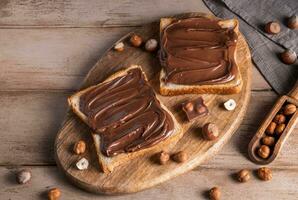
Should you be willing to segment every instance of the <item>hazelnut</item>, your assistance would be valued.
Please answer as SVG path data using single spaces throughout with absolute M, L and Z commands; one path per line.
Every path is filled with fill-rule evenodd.
M 226 110 L 231 111 L 235 109 L 236 108 L 236 104 L 235 100 L 231 99 L 230 99 L 224 103 L 224 106 Z
M 261 145 L 261 146 L 258 150 L 258 154 L 261 158 L 265 158 L 264 159 L 269 157 L 270 153 L 270 148 L 266 145 Z
M 145 48 L 147 51 L 152 52 L 156 50 L 158 45 L 158 43 L 156 39 L 149 39 L 145 44 Z
M 278 114 L 274 117 L 273 121 L 278 124 L 281 124 L 285 122 L 286 121 L 286 117 L 282 114 Z
M 74 153 L 78 155 L 81 154 L 83 154 L 85 152 L 86 148 L 86 144 L 83 140 L 79 140 L 81 141 L 76 142 L 73 149 Z
M 267 128 L 265 132 L 270 135 L 273 135 L 276 128 L 276 123 L 275 122 L 271 122 Z
M 284 113 L 286 115 L 291 115 L 295 113 L 297 109 L 297 107 L 293 104 L 287 104 L 284 108 L 283 114 Z
M 296 63 L 295 62 L 297 58 L 297 56 L 295 52 L 295 51 L 289 49 L 285 50 L 282 54 L 281 52 L 281 59 L 283 63 L 291 65 L 290 64 Z
M 121 52 L 124 50 L 124 43 L 122 42 L 118 42 L 120 43 L 117 43 L 114 47 L 115 50 Z
M 250 178 L 250 174 L 248 170 L 244 169 L 240 170 L 237 174 L 237 178 L 239 182 L 247 182 Z
M 272 172 L 269 168 L 265 167 L 260 167 L 262 168 L 259 168 L 257 172 L 258 176 L 261 180 L 268 181 L 272 179 Z
M 274 137 L 266 136 L 262 138 L 262 143 L 265 145 L 269 146 L 273 146 L 275 143 L 275 138 Z
M 219 200 L 221 196 L 221 193 L 219 188 L 217 187 L 213 187 L 209 192 L 209 196 L 211 200 Z
M 20 171 L 16 174 L 16 179 L 19 184 L 24 184 L 30 181 L 31 177 L 31 172 L 28 170 L 25 169 Z
M 185 108 L 187 112 L 188 110 L 189 112 L 193 111 L 194 108 L 193 103 L 189 102 L 185 104 Z
M 163 165 L 167 163 L 170 157 L 169 154 L 163 151 L 161 152 L 160 152 L 158 156 L 159 162 L 162 166 Z
M 61 195 L 61 191 L 57 188 L 54 188 L 48 191 L 48 199 L 51 200 L 58 200 L 59 199 Z
M 281 28 L 278 22 L 270 22 L 265 25 L 265 29 L 266 33 L 271 34 L 276 34 L 280 32 Z
M 288 21 L 287 26 L 292 29 L 298 29 L 298 16 L 296 15 L 294 15 L 290 17 Z
M 204 125 L 202 129 L 203 137 L 207 140 L 214 140 L 218 138 L 219 136 L 219 132 L 218 128 L 215 124 L 211 123 L 208 123 Z
M 285 124 L 281 124 L 277 125 L 277 126 L 275 130 L 275 132 L 277 135 L 281 135 L 284 130 L 286 126 Z
M 88 169 L 89 163 L 89 161 L 85 158 L 81 158 L 76 164 L 77 169 L 81 170 L 85 170 Z
M 133 34 L 130 39 L 130 42 L 132 46 L 137 47 L 141 46 L 142 42 L 142 39 L 139 35 Z
M 188 158 L 188 156 L 184 151 L 181 151 L 177 152 L 177 153 L 172 156 L 174 157 L 172 157 L 175 162 L 181 163 L 185 162 Z

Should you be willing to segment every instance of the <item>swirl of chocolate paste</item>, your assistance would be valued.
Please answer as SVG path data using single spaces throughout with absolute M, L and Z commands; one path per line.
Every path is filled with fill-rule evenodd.
M 166 75 L 165 82 L 179 84 L 189 85 L 212 84 L 225 83 L 234 79 L 237 72 L 237 68 L 234 61 L 234 56 L 237 39 L 237 35 L 233 29 L 223 28 L 218 24 L 218 20 L 200 17 L 196 18 L 192 18 L 177 20 L 165 27 L 161 34 L 161 45 L 160 58 L 161 64 L 164 68 Z
M 89 124 L 96 134 L 100 134 L 101 138 L 101 150 L 103 154 L 109 157 L 114 156 L 120 153 L 131 152 L 150 147 L 156 144 L 170 136 L 174 129 L 174 122 L 168 113 L 161 107 L 160 103 L 157 99 L 153 90 L 149 85 L 140 69 L 135 68 L 128 71 L 126 75 L 114 79 L 92 88 L 80 97 L 80 109 L 88 118 Z

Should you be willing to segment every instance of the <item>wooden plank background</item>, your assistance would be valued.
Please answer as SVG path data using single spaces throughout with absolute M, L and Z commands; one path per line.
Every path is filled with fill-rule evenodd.
M 247 116 L 236 134 L 218 155 L 195 170 L 165 183 L 159 186 L 136 194 L 112 197 L 108 197 L 89 194 L 71 185 L 58 170 L 53 159 L 53 146 L 54 138 L 67 108 L 66 98 L 77 89 L 87 72 L 106 49 L 121 36 L 136 27 L 164 16 L 192 11 L 209 12 L 200 0 L 153 0 L 149 1 L 117 0 L 103 1 L 87 0 L 0 0 L 0 129 L 1 133 L 0 158 L 0 199 L 6 200 L 37 199 L 45 199 L 45 191 L 54 186 L 62 189 L 63 199 L 151 199 L 155 198 L 164 199 L 206 199 L 205 191 L 216 184 L 222 188 L 224 199 L 297 199 L 298 193 L 296 186 L 298 182 L 298 148 L 294 148 L 298 144 L 297 127 L 279 156 L 272 165 L 274 176 L 272 181 L 267 183 L 262 182 L 253 177 L 249 183 L 240 184 L 233 180 L 233 174 L 242 168 L 256 169 L 258 167 L 247 159 L 247 145 L 262 119 L 277 97 L 256 69 L 253 69 L 252 97 Z M 27 185 L 17 185 L 14 180 L 13 172 L 20 168 L 28 168 L 33 170 L 33 181 Z

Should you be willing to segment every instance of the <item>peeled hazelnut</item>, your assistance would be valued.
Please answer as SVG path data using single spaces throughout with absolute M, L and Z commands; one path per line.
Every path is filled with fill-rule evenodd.
M 120 43 L 117 43 L 114 47 L 115 50 L 121 52 L 124 50 L 124 43 L 122 42 L 118 42 Z
M 88 169 L 89 163 L 89 161 L 85 158 L 81 158 L 76 164 L 77 169 L 81 170 L 85 170 Z
M 78 155 L 81 154 L 83 154 L 85 152 L 86 148 L 86 144 L 83 140 L 79 140 L 81 141 L 76 142 L 73 149 L 74 153 Z
M 270 22 L 266 24 L 265 27 L 265 31 L 269 34 L 276 34 L 280 32 L 281 28 L 278 22 Z
M 275 122 L 271 122 L 267 128 L 266 131 L 267 134 L 272 135 L 273 135 L 276 128 L 276 123 Z
M 152 52 L 156 50 L 158 45 L 158 43 L 156 39 L 149 39 L 145 44 L 145 48 L 147 51 Z
M 269 146 L 273 146 L 275 143 L 275 138 L 274 137 L 266 136 L 262 138 L 262 143 L 265 145 Z
M 130 39 L 130 44 L 131 42 L 132 46 L 137 47 L 141 46 L 142 42 L 142 38 L 139 36 L 135 34 L 133 34 Z
M 196 106 L 196 112 L 200 114 L 202 114 L 208 112 L 206 107 L 201 105 L 197 105 L 199 106 Z
M 16 179 L 19 184 L 24 184 L 30 181 L 31 177 L 31 172 L 28 170 L 24 170 L 26 169 L 19 171 L 16 175 Z
M 268 181 L 272 179 L 272 172 L 269 168 L 265 167 L 261 167 L 263 168 L 259 168 L 257 172 L 258 176 L 261 180 Z
M 275 130 L 275 133 L 278 135 L 282 134 L 282 133 L 284 130 L 286 126 L 285 124 L 281 124 L 277 125 L 277 126 Z
M 297 107 L 293 104 L 287 104 L 284 109 L 283 113 L 286 115 L 290 115 L 295 113 L 297 109 Z
M 236 104 L 235 100 L 231 99 L 230 99 L 224 103 L 224 106 L 226 110 L 231 111 L 235 109 L 236 108 Z
M 295 63 L 295 62 L 297 58 L 296 52 L 292 50 L 288 49 L 286 50 L 282 53 L 281 54 L 281 59 L 283 63 L 287 64 L 291 64 Z
M 202 129 L 203 137 L 207 140 L 214 140 L 218 138 L 219 136 L 219 132 L 218 128 L 215 124 L 211 123 L 208 123 L 204 125 Z
M 288 21 L 287 26 L 292 29 L 298 29 L 298 16 L 296 15 L 294 15 L 290 17 Z
M 162 166 L 163 165 L 167 163 L 170 157 L 169 154 L 163 151 L 161 153 L 160 152 L 158 156 L 159 162 Z
M 261 145 L 261 146 L 258 150 L 258 154 L 261 158 L 265 158 L 264 159 L 269 157 L 270 153 L 270 148 L 266 145 Z
M 250 174 L 248 170 L 244 169 L 240 170 L 237 174 L 237 177 L 239 182 L 247 182 L 250 178 Z
M 273 121 L 278 124 L 281 124 L 285 122 L 286 121 L 286 117 L 282 114 L 278 114 L 274 117 Z
M 54 188 L 48 191 L 48 199 L 51 200 L 58 200 L 59 199 L 61 195 L 61 191 L 57 188 Z
M 188 102 L 187 104 L 186 102 L 185 109 L 190 112 L 191 111 L 193 111 L 194 107 L 192 103 L 190 102 Z
M 172 157 L 175 162 L 181 163 L 185 162 L 188 158 L 188 155 L 183 151 L 181 151 L 173 155 L 173 157 Z
M 209 196 L 211 200 L 220 200 L 221 194 L 220 189 L 217 187 L 213 187 L 209 192 Z

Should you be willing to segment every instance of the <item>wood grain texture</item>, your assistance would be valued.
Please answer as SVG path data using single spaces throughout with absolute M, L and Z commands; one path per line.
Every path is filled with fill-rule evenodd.
M 45 0 L 0 0 L 0 26 L 5 27 L 48 27 L 52 26 L 59 27 L 96 27 L 119 26 L 133 26 L 140 25 L 157 20 L 161 17 L 188 12 L 197 12 L 199 7 L 201 12 L 210 12 L 204 5 L 203 1 L 193 0 L 182 1 L 178 0 L 152 0 L 148 1 L 144 0 L 140 0 L 136 1 L 132 0 L 106 0 L 102 1 L 94 0 L 57 0 L 53 1 Z
M 33 175 L 32 181 L 28 184 L 24 185 L 18 185 L 15 181 L 14 172 L 18 169 L 0 167 L 0 196 L 2 200 L 22 200 L 26 199 L 42 200 L 46 199 L 46 192 L 53 187 L 59 187 L 62 193 L 61 199 L 66 200 L 124 200 L 128 199 L 133 200 L 150 200 L 156 198 L 160 200 L 179 200 L 183 199 L 192 200 L 198 200 L 208 199 L 205 192 L 215 185 L 220 186 L 222 193 L 222 199 L 252 200 L 262 200 L 266 199 L 279 200 L 295 200 L 298 195 L 297 185 L 298 183 L 298 170 L 276 169 L 273 170 L 273 179 L 269 182 L 260 181 L 255 175 L 252 175 L 251 180 L 244 184 L 234 181 L 234 174 L 239 170 L 231 169 L 214 169 L 198 168 L 182 176 L 178 177 L 151 189 L 139 193 L 120 196 L 107 196 L 103 195 L 99 196 L 79 190 L 68 183 L 64 176 L 57 172 L 57 167 L 30 167 Z M 255 166 L 247 169 L 257 169 Z
M 104 54 L 93 68 L 89 72 L 83 84 L 83 88 L 96 84 L 102 81 L 109 75 L 114 73 L 123 67 L 128 67 L 132 64 L 141 65 L 159 98 L 175 116 L 185 132 L 184 136 L 170 151 L 175 152 L 183 150 L 187 153 L 189 157 L 188 161 L 182 164 L 172 163 L 162 166 L 160 166 L 152 161 L 153 154 L 147 154 L 142 157 L 134 159 L 114 169 L 112 173 L 106 174 L 100 172 L 96 156 L 94 147 L 90 145 L 89 149 L 84 155 L 90 162 L 89 170 L 80 171 L 75 168 L 75 164 L 80 157 L 73 154 L 70 150 L 75 142 L 81 139 L 87 140 L 87 144 L 93 143 L 85 137 L 90 133 L 90 129 L 70 111 L 67 113 L 66 118 L 61 129 L 57 135 L 55 143 L 55 152 L 57 164 L 71 181 L 76 185 L 86 190 L 93 192 L 110 194 L 121 193 L 130 193 L 139 191 L 156 185 L 188 171 L 202 163 L 205 159 L 209 158 L 221 149 L 223 145 L 227 142 L 239 126 L 245 114 L 250 95 L 251 81 L 251 71 L 252 65 L 249 50 L 244 38 L 240 34 L 237 46 L 237 53 L 236 62 L 239 67 L 243 83 L 242 91 L 238 94 L 228 95 L 202 95 L 210 112 L 209 116 L 199 119 L 194 120 L 189 123 L 185 120 L 183 113 L 179 111 L 179 106 L 184 101 L 190 98 L 194 98 L 198 95 L 184 95 L 172 97 L 159 96 L 158 79 L 158 73 L 161 69 L 156 55 L 147 52 L 139 48 L 135 48 L 126 43 L 125 51 L 121 52 L 117 52 L 111 49 Z M 202 127 L 205 122 L 212 122 L 217 124 L 221 133 L 220 138 L 214 142 L 207 141 L 200 137 L 198 127 Z M 146 25 L 133 31 L 143 37 L 145 41 L 150 38 L 158 38 L 159 34 L 159 23 L 154 23 Z M 234 111 L 228 112 L 222 108 L 222 103 L 232 97 L 237 103 L 237 107 Z M 206 16 L 202 14 L 193 13 L 182 15 L 181 17 Z M 127 42 L 131 34 L 128 34 L 119 40 Z
M 54 165 L 53 150 L 54 138 L 67 109 L 66 100 L 71 93 L 70 92 L 54 91 L 11 91 L 9 92 L 0 92 L 0 104 L 1 110 L 0 125 L 2 146 L 0 144 L 0 151 L 4 153 L 0 157 L 0 165 Z M 242 155 L 246 156 L 248 142 L 256 131 L 258 126 L 277 98 L 277 95 L 270 91 L 264 92 L 252 92 L 251 102 L 245 118 L 240 128 L 229 144 L 225 146 L 224 151 L 218 155 L 214 161 L 206 163 L 206 167 L 214 167 L 218 166 L 226 168 L 231 167 L 231 163 L 239 163 L 235 167 L 248 165 L 247 159 Z M 298 165 L 298 160 L 295 155 L 298 154 L 298 149 L 295 148 L 291 151 L 287 152 L 290 146 L 295 146 L 298 142 L 298 136 L 296 138 L 297 128 L 286 146 L 286 150 L 282 151 L 283 155 L 279 157 L 277 161 L 272 164 L 276 167 L 290 167 L 291 163 Z M 39 148 L 42 143 L 43 149 Z
M 0 56 L 0 90 L 77 90 L 87 73 L 96 62 L 99 56 L 103 54 L 107 48 L 125 34 L 134 28 L 123 27 L 121 28 L 74 28 L 30 29 L 0 29 L 0 47 L 1 51 Z M 253 71 L 254 80 L 252 86 L 253 90 L 267 90 L 271 88 L 254 66 Z M 30 74 L 30 79 L 27 78 Z

